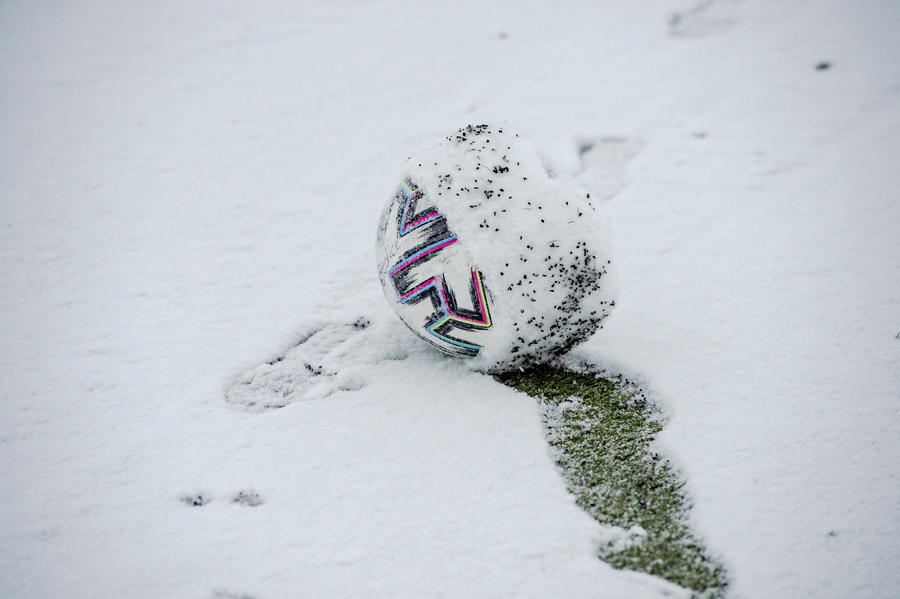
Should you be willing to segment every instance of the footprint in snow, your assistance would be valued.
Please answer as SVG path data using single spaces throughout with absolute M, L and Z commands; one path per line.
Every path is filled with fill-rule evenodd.
M 672 37 L 689 38 L 701 38 L 726 32 L 736 25 L 739 20 L 738 14 L 742 0 L 705 0 L 691 8 L 674 14 L 669 18 L 669 30 Z
M 638 140 L 625 137 L 605 136 L 578 139 L 577 146 L 580 162 L 580 170 L 574 175 L 576 180 L 591 194 L 591 198 L 602 202 L 611 199 L 623 189 L 629 181 L 627 168 L 629 163 L 642 150 L 642 145 Z
M 402 346 L 385 341 L 390 335 L 385 326 L 380 326 L 365 318 L 359 318 L 350 322 L 330 324 L 311 328 L 286 352 L 238 376 L 226 391 L 225 402 L 252 412 L 262 412 L 280 408 L 297 401 L 323 398 L 340 391 L 355 391 L 368 384 L 368 366 L 383 360 L 405 359 L 408 355 Z

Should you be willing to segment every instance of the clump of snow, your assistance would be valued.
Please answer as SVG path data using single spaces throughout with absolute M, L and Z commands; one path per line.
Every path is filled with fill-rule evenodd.
M 241 490 L 235 495 L 232 501 L 237 504 L 248 507 L 256 507 L 261 505 L 264 503 L 262 499 L 254 489 L 250 488 L 250 489 Z
M 192 494 L 188 494 L 181 496 L 179 500 L 191 506 L 198 507 L 208 504 L 212 500 L 210 495 L 207 493 L 196 493 Z
M 592 337 L 615 304 L 619 286 L 612 261 L 611 231 L 607 217 L 591 200 L 590 196 L 571 176 L 551 163 L 520 130 L 510 125 L 480 125 L 463 127 L 440 143 L 408 159 L 401 177 L 416 184 L 443 215 L 483 278 L 490 304 L 492 325 L 481 351 L 468 363 L 473 369 L 494 372 L 547 362 Z

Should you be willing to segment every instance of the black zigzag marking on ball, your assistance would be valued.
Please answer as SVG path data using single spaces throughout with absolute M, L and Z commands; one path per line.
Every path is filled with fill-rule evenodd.
M 483 317 L 478 309 L 468 309 L 459 307 L 457 303 L 455 293 L 451 287 L 445 281 L 442 276 L 441 279 L 444 284 L 445 297 L 451 313 L 461 317 L 470 319 L 477 321 Z M 477 308 L 481 305 L 474 279 L 470 279 L 468 289 L 472 306 Z M 466 330 L 478 330 L 484 326 L 474 325 L 460 321 L 453 324 L 454 327 Z
M 454 238 L 447 225 L 445 218 L 441 217 L 431 223 L 425 234 L 421 237 L 421 241 L 410 249 L 402 253 L 397 264 L 402 264 L 415 255 L 443 241 Z M 440 252 L 433 252 L 425 255 L 417 260 L 402 267 L 390 275 L 396 289 L 400 295 L 405 295 L 415 283 L 414 274 L 414 268 L 432 260 L 440 254 Z
M 411 231 L 436 219 L 443 218 L 435 206 L 430 206 L 417 212 L 419 201 L 423 199 L 425 195 L 410 179 L 406 179 L 397 191 L 400 204 L 397 217 L 398 225 L 398 236 L 402 237 Z
M 409 304 L 414 305 L 427 299 L 431 302 L 433 311 L 424 322 L 426 329 L 446 317 L 449 307 L 449 313 L 466 318 L 477 320 L 483 317 L 479 310 L 469 310 L 458 306 L 454 293 L 448 284 L 444 275 L 434 277 L 439 285 L 429 286 L 420 293 L 408 300 Z M 466 345 L 456 347 L 455 351 L 463 356 L 475 357 L 479 351 L 479 347 L 466 347 L 471 343 L 453 336 L 451 332 L 456 329 L 467 331 L 474 331 L 483 329 L 485 325 L 472 323 L 454 319 L 446 322 L 433 330 L 440 335 L 451 341 Z M 473 279 L 469 287 L 469 291 L 473 306 L 480 306 L 478 292 Z M 443 297 L 446 301 L 446 305 L 442 302 L 441 291 L 443 291 Z
M 449 228 L 445 217 L 441 216 L 430 223 L 427 229 L 417 233 L 420 240 L 416 245 L 400 254 L 396 262 L 401 263 L 410 257 L 424 249 L 444 239 L 451 238 L 453 235 Z M 425 260 L 429 259 L 434 256 L 429 255 Z

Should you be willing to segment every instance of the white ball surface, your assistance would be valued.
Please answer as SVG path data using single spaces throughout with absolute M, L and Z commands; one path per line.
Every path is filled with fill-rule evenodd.
M 380 279 L 387 301 L 414 333 L 448 354 L 469 358 L 471 368 L 492 373 L 547 362 L 591 337 L 615 304 L 618 287 L 612 260 L 611 233 L 607 218 L 592 204 L 588 193 L 567 174 L 552 167 L 516 127 L 479 125 L 463 128 L 437 145 L 412 157 L 404 167 L 399 188 L 387 203 L 381 217 L 376 248 Z

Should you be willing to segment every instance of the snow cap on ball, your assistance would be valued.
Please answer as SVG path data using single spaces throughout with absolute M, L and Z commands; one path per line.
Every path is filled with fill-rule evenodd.
M 593 205 L 588 193 L 568 174 L 552 166 L 514 126 L 469 125 L 412 158 L 404 165 L 400 185 L 382 213 L 377 246 L 380 278 L 387 300 L 410 329 L 429 343 L 450 354 L 470 358 L 468 365 L 480 371 L 496 372 L 548 362 L 591 337 L 614 306 L 619 288 L 612 262 L 611 233 L 607 217 Z

